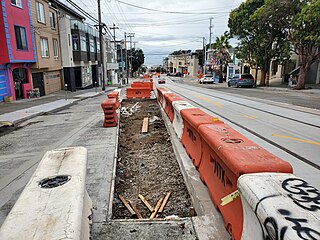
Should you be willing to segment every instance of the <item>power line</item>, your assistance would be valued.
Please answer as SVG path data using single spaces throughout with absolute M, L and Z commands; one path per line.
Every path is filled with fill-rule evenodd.
M 221 12 L 217 13 L 211 12 L 182 12 L 170 11 L 166 11 L 154 9 L 143 7 L 128 3 L 118 0 L 114 0 L 122 4 L 127 5 L 132 7 L 146 10 L 156 12 L 172 14 L 187 14 L 185 15 L 192 14 L 220 14 L 224 12 Z M 228 13 L 230 13 L 229 11 Z

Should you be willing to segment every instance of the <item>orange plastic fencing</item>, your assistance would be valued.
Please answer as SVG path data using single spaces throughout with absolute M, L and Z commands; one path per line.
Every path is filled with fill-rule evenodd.
M 151 90 L 148 88 L 127 88 L 126 91 L 126 97 L 127 99 L 136 98 L 150 98 L 151 96 Z
M 221 212 L 224 219 L 225 226 L 232 236 L 232 239 L 240 240 L 241 238 L 243 223 L 243 211 L 240 197 L 224 206 L 220 205 L 222 198 L 237 190 L 237 180 L 240 175 L 249 173 L 266 172 L 272 172 L 293 173 L 292 166 L 287 162 L 275 156 L 245 137 L 226 124 L 204 124 L 199 126 L 198 130 L 202 140 L 202 155 L 199 169 L 201 178 L 207 186 L 212 200 Z
M 118 117 L 116 112 L 117 106 L 117 102 L 116 98 L 107 98 L 102 102 L 101 106 L 104 112 L 104 127 L 113 127 L 117 126 L 118 122 Z
M 182 117 L 184 126 L 181 141 L 186 150 L 187 154 L 189 155 L 192 160 L 195 167 L 198 168 L 200 164 L 202 152 L 201 147 L 202 147 L 202 143 L 200 135 L 198 131 L 198 127 L 202 124 L 211 124 L 224 123 L 218 119 L 211 116 L 198 108 L 192 109 L 184 109 L 180 111 L 181 117 Z
M 174 116 L 174 110 L 172 105 L 173 101 L 180 101 L 185 100 L 180 97 L 172 93 L 167 93 L 169 94 L 165 94 L 165 99 L 166 103 L 165 108 L 164 110 L 171 122 L 173 122 Z

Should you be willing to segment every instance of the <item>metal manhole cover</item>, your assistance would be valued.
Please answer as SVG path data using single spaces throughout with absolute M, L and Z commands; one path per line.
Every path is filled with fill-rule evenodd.
M 58 176 L 54 176 L 43 179 L 39 182 L 39 186 L 42 188 L 44 188 L 48 189 L 57 187 L 63 185 L 69 181 L 70 179 L 71 181 L 71 176 L 69 175 L 56 175 Z
M 242 139 L 232 138 L 224 138 L 221 140 L 227 143 L 234 144 L 238 144 L 244 142 Z

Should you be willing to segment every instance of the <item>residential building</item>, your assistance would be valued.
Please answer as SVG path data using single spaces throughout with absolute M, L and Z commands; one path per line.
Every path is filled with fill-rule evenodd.
M 32 80 L 34 89 L 38 88 L 40 92 L 40 96 L 46 95 L 63 89 L 62 85 L 63 83 L 61 61 L 60 43 L 58 25 L 58 11 L 51 3 L 46 0 L 31 0 L 30 4 L 33 25 L 37 62 L 31 66 Z
M 77 87 L 79 89 L 90 88 L 94 86 L 101 85 L 100 67 L 98 67 L 98 63 L 101 59 L 99 36 L 97 29 L 84 23 L 85 18 L 77 12 L 70 8 L 68 6 L 57 0 L 50 0 L 53 7 L 57 9 L 58 13 L 58 24 L 60 39 L 60 44 L 62 51 L 61 58 L 62 62 L 64 83 L 69 91 L 76 91 Z
M 182 74 L 186 73 L 188 75 L 193 77 L 197 76 L 198 72 L 200 68 L 199 63 L 199 58 L 198 53 L 194 52 L 189 51 L 191 50 L 186 51 L 182 50 L 183 51 L 178 51 L 173 53 L 168 56 L 167 64 L 169 72 L 174 74 L 178 72 Z
M 106 74 L 107 84 L 109 85 L 118 84 L 119 82 L 118 73 L 119 69 L 119 65 L 117 61 L 117 47 L 114 42 L 114 41 L 111 40 L 110 36 L 105 36 L 104 40 L 106 48 L 105 54 L 105 58 L 104 62 L 106 70 Z
M 1 44 L 0 51 L 0 101 L 4 100 L 5 97 L 12 97 L 13 100 L 27 98 L 28 96 L 27 92 L 32 89 L 32 81 L 30 69 L 31 65 L 36 62 L 35 56 L 34 43 L 31 13 L 30 10 L 30 0 L 2 0 L 0 8 L 0 40 Z
M 125 79 L 127 74 L 126 73 L 126 53 L 125 44 L 124 40 L 122 41 L 120 41 L 117 45 L 117 60 L 119 67 L 119 74 L 120 79 Z
M 290 75 L 292 75 L 298 77 L 300 68 L 299 65 L 299 57 L 296 53 L 292 53 L 289 60 L 288 60 L 281 64 L 279 61 L 273 60 L 271 62 L 270 67 L 270 71 L 269 69 L 270 75 L 269 84 L 273 84 L 288 83 L 288 79 Z M 306 84 L 320 84 L 320 62 L 316 62 L 311 65 L 309 70 L 306 75 Z

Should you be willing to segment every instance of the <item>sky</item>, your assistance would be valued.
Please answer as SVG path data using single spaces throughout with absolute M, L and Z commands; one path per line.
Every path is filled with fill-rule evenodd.
M 164 58 L 176 50 L 191 50 L 202 49 L 204 36 L 206 43 L 209 43 L 209 32 L 210 18 L 212 18 L 212 43 L 219 36 L 228 30 L 227 24 L 230 11 L 236 8 L 241 4 L 242 0 L 169 0 L 101 0 L 102 20 L 106 25 L 110 27 L 114 24 L 120 29 L 116 29 L 116 39 L 120 40 L 124 39 L 124 33 L 135 33 L 134 38 L 132 38 L 136 48 L 142 49 L 145 55 L 145 63 L 148 67 L 158 64 L 162 64 Z M 97 18 L 97 1 L 79 0 L 72 0 L 77 4 L 85 9 L 88 13 Z M 235 40 L 231 40 L 231 44 L 235 44 Z

